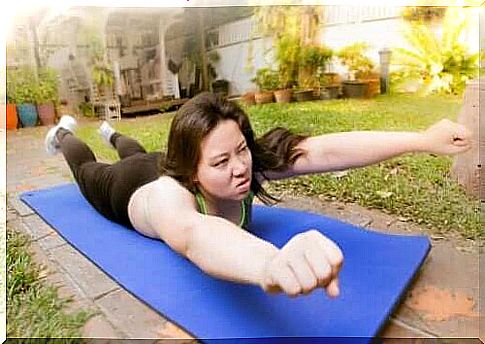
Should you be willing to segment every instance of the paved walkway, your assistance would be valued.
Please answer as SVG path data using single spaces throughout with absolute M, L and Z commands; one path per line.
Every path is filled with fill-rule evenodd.
M 51 186 L 72 180 L 69 169 L 61 156 L 50 157 L 45 154 L 43 148 L 43 138 L 48 128 L 38 126 L 7 133 L 7 226 L 29 234 L 32 238 L 32 246 L 36 261 L 45 266 L 45 279 L 59 286 L 61 295 L 73 297 L 72 309 L 83 307 L 93 309 L 98 312 L 83 329 L 83 336 L 93 338 L 185 338 L 187 342 L 193 341 L 186 333 L 132 296 L 68 244 L 51 228 L 17 198 L 18 192 Z M 479 249 L 473 242 L 457 239 L 448 239 L 431 235 L 433 247 L 417 278 L 400 305 L 391 317 L 381 335 L 386 338 L 385 343 L 395 343 L 394 338 L 479 337 L 478 301 L 479 297 Z M 282 206 L 322 213 L 351 223 L 389 233 L 410 234 L 414 233 L 427 234 L 425 230 L 378 211 L 373 211 L 354 205 L 327 202 L 314 198 L 301 198 L 287 197 Z

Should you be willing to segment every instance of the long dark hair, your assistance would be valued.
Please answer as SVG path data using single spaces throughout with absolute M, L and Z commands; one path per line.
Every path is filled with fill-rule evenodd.
M 245 138 L 253 158 L 252 178 L 251 189 L 258 198 L 265 204 L 274 203 L 279 200 L 266 192 L 255 176 L 259 174 L 267 179 L 263 172 L 268 171 L 283 171 L 293 164 L 298 157 L 306 153 L 294 147 L 307 136 L 293 134 L 289 130 L 279 127 L 272 130 L 256 141 L 247 115 L 237 104 L 217 95 L 205 92 L 189 100 L 179 109 L 172 122 L 168 140 L 168 146 L 165 159 L 161 160 L 160 169 L 162 174 L 170 176 L 178 181 L 191 192 L 195 192 L 194 177 L 196 173 L 201 153 L 200 148 L 202 140 L 223 120 L 235 120 Z

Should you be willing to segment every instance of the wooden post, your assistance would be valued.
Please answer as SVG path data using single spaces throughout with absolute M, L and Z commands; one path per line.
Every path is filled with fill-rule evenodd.
M 208 64 L 208 60 L 206 50 L 205 41 L 206 39 L 205 34 L 205 30 L 204 9 L 202 8 L 197 8 L 198 22 L 199 46 L 200 52 L 199 50 L 201 61 L 202 81 L 202 85 L 201 89 L 204 91 L 209 91 L 210 87 L 209 85 Z
M 480 121 L 480 113 L 479 109 L 480 97 L 482 100 L 482 105 L 485 98 L 485 79 L 477 80 L 470 81 L 467 85 L 465 92 L 463 105 L 457 119 L 458 123 L 462 124 L 472 132 L 473 147 L 468 152 L 455 156 L 451 171 L 453 176 L 464 188 L 469 196 L 485 200 L 485 194 L 484 190 L 485 184 L 485 178 L 480 178 L 481 170 L 481 166 L 484 162 L 482 155 L 485 151 L 485 125 L 484 120 Z

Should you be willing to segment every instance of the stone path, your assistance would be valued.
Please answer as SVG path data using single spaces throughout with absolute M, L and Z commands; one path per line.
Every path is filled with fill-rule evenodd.
M 43 137 L 48 128 L 36 127 L 7 133 L 7 227 L 30 234 L 36 261 L 45 267 L 44 279 L 59 286 L 61 295 L 73 297 L 72 309 L 83 307 L 95 310 L 98 314 L 92 318 L 83 329 L 83 336 L 91 338 L 148 338 L 152 339 L 173 338 L 184 338 L 184 342 L 194 341 L 190 336 L 132 296 L 69 245 L 51 228 L 17 198 L 18 192 L 56 185 L 71 180 L 70 171 L 61 156 L 49 157 L 43 152 Z M 395 343 L 394 338 L 479 337 L 479 250 L 475 242 L 431 236 L 433 247 L 417 278 L 381 333 L 385 343 Z M 354 205 L 326 202 L 317 198 L 286 197 L 281 206 L 321 213 L 354 224 L 389 233 L 410 234 L 416 233 L 427 234 L 425 230 L 378 211 L 370 210 Z

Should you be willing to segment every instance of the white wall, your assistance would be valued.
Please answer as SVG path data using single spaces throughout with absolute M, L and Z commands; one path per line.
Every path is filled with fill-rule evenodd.
M 378 66 L 379 60 L 379 50 L 386 48 L 400 47 L 409 48 L 403 34 L 407 24 L 400 18 L 400 7 L 378 6 L 327 6 L 324 13 L 326 26 L 321 29 L 319 37 L 320 42 L 335 50 L 347 45 L 358 42 L 366 42 L 369 46 L 368 55 Z M 230 81 L 230 94 L 238 94 L 257 89 L 250 81 L 257 69 L 266 66 L 272 66 L 272 53 L 264 55 L 263 51 L 271 48 L 271 39 L 264 39 L 265 45 L 262 39 L 258 39 L 253 42 L 254 58 L 253 71 L 247 72 L 247 59 L 251 27 L 255 24 L 250 17 L 242 20 L 224 25 L 219 28 L 219 45 L 217 49 L 221 58 L 217 66 L 218 78 L 222 78 Z M 479 52 L 479 8 L 469 8 L 468 25 L 461 38 L 467 45 L 472 53 Z M 331 72 L 346 73 L 345 69 L 337 63 L 330 64 L 329 68 Z
M 247 42 L 231 45 L 217 49 L 220 56 L 220 60 L 216 65 L 217 79 L 224 79 L 230 82 L 229 95 L 240 95 L 248 91 L 253 91 L 257 90 L 256 85 L 250 81 L 255 76 L 257 68 L 268 67 L 272 65 L 273 55 L 272 51 L 270 50 L 272 46 L 271 39 L 266 38 L 264 39 L 256 39 L 251 43 Z M 253 56 L 253 60 L 251 64 L 248 60 L 250 48 L 249 44 L 252 44 Z
M 262 38 L 253 33 L 254 31 L 255 22 L 253 18 L 245 18 L 219 27 L 218 41 L 218 45 L 216 49 L 220 57 L 219 63 L 215 64 L 217 76 L 217 79 L 224 79 L 229 81 L 229 95 L 240 95 L 246 92 L 257 90 L 257 86 L 250 81 L 255 75 L 257 69 L 264 67 L 271 67 L 273 64 L 272 38 Z

